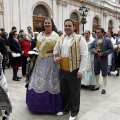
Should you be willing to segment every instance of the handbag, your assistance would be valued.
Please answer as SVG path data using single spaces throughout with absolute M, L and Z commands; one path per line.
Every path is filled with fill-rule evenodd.
M 20 57 L 22 55 L 20 53 L 16 53 L 13 51 L 11 51 L 12 58 L 13 57 Z

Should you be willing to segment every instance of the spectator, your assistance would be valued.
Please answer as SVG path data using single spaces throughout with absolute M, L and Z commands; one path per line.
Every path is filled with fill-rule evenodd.
M 11 65 L 13 69 L 13 80 L 15 81 L 19 81 L 20 77 L 17 76 L 18 70 L 18 68 L 21 66 L 22 62 L 21 64 L 22 60 L 21 62 L 21 56 L 24 52 L 23 52 L 21 47 L 18 42 L 17 37 L 17 32 L 16 31 L 12 31 L 11 33 L 10 31 L 10 45 L 9 43 L 11 52 L 22 54 L 19 56 L 18 57 L 12 56 L 12 53 L 11 56 Z
M 22 75 L 25 76 L 26 76 L 26 67 L 27 61 L 28 53 L 30 50 L 30 42 L 26 39 L 26 35 L 23 31 L 22 34 L 21 32 L 19 38 L 20 36 L 19 41 L 21 47 L 24 52 L 24 54 L 22 54 Z
M 32 50 L 36 47 L 37 37 L 39 33 L 37 32 L 34 33 L 35 38 L 31 41 L 31 50 Z

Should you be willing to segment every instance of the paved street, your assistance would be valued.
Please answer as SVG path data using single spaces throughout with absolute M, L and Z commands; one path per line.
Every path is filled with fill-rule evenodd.
M 101 91 L 102 86 L 100 86 L 100 90 L 92 92 L 88 90 L 90 89 L 85 88 L 82 88 L 81 93 L 81 102 L 80 111 L 77 120 L 120 120 L 120 77 L 116 77 L 113 75 L 112 75 L 108 77 L 108 81 L 107 94 L 103 95 L 102 96 Z M 10 116 L 10 120 L 68 120 L 69 116 L 70 115 L 64 115 L 66 116 L 59 117 L 55 115 L 41 114 L 35 114 L 30 112 L 27 107 L 25 101 L 26 94 L 25 83 L 25 77 L 19 82 L 14 81 L 10 78 L 12 78 L 12 69 L 7 69 L 6 72 L 6 76 L 8 83 L 9 87 L 9 91 L 12 104 L 13 108 L 13 111 Z M 19 70 L 19 76 L 21 76 L 21 70 Z M 101 83 L 102 85 L 102 80 Z

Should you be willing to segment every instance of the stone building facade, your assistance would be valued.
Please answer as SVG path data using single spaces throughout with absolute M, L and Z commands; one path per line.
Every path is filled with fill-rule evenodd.
M 12 26 L 16 26 L 18 30 L 21 29 L 27 30 L 27 26 L 31 26 L 32 27 L 34 31 L 40 31 L 40 29 L 43 23 L 44 18 L 47 17 L 51 17 L 55 23 L 58 30 L 60 30 L 64 31 L 64 26 L 63 28 L 64 21 L 66 18 L 70 18 L 74 20 L 75 22 L 76 29 L 77 33 L 82 33 L 82 25 L 79 21 L 81 20 L 82 16 L 80 16 L 79 8 L 83 5 L 89 9 L 88 14 L 86 18 L 87 22 L 85 25 L 85 30 L 87 30 L 94 31 L 96 28 L 101 27 L 105 28 L 106 32 L 108 30 L 114 31 L 112 32 L 117 32 L 120 26 L 120 0 L 0 0 L 0 28 L 4 27 L 7 32 L 9 32 L 10 31 Z

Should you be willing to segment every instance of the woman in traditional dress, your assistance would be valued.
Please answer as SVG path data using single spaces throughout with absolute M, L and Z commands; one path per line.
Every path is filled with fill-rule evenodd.
M 81 80 L 81 84 L 87 86 L 92 85 L 96 85 L 96 81 L 94 72 L 93 67 L 94 69 L 94 63 L 93 65 L 94 59 L 94 55 L 90 52 L 90 48 L 93 41 L 94 40 L 90 39 L 90 31 L 88 30 L 86 30 L 84 34 L 84 36 L 88 46 L 88 58 L 87 67 L 85 71 Z
M 116 42 L 113 36 L 113 33 L 109 31 L 107 32 L 106 33 L 106 37 L 107 37 L 112 41 L 114 49 L 114 52 L 108 55 L 108 75 L 110 75 L 110 72 L 113 71 L 117 70 L 116 63 L 116 56 L 115 58 L 116 54 L 116 50 L 115 50 L 117 47 Z
M 37 59 L 31 76 L 29 85 L 27 91 L 26 98 L 26 102 L 28 107 L 30 111 L 35 112 L 43 112 L 52 113 L 60 111 L 62 108 L 61 97 L 60 92 L 60 88 L 58 74 L 59 68 L 58 64 L 54 61 L 53 50 L 55 44 L 59 38 L 58 34 L 57 33 L 56 34 L 57 30 L 52 20 L 53 19 L 47 18 L 44 21 L 43 32 L 42 32 L 38 35 L 36 48 L 39 52 L 39 55 Z

